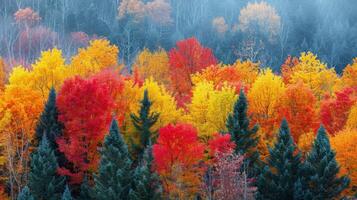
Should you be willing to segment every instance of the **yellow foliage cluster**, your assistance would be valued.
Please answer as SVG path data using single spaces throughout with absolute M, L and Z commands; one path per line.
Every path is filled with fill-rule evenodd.
M 276 112 L 277 105 L 279 104 L 279 101 L 284 93 L 286 88 L 284 83 L 281 77 L 274 74 L 270 69 L 266 69 L 261 72 L 256 80 L 253 84 L 247 95 L 249 104 L 249 111 L 252 115 L 254 122 L 259 124 L 263 131 L 267 136 L 271 136 L 275 128 L 273 124 L 274 124 L 272 120 L 276 118 L 277 113 Z
M 351 129 L 357 129 L 357 103 L 354 105 L 353 105 L 350 111 L 345 127 L 346 125 L 346 128 Z
M 291 78 L 289 82 L 292 84 L 302 81 L 305 84 L 311 89 L 318 100 L 320 100 L 327 94 L 331 95 L 334 93 L 336 85 L 341 81 L 333 68 L 327 68 L 326 64 L 317 59 L 317 56 L 310 52 L 303 52 L 299 58 L 299 63 L 292 68 Z
M 131 80 L 127 80 L 125 84 L 124 91 L 120 98 L 125 98 L 126 110 L 127 110 L 124 115 L 123 128 L 124 133 L 127 139 L 137 139 L 136 130 L 134 126 L 130 117 L 131 112 L 137 115 L 140 110 L 140 101 L 142 100 L 145 90 L 147 90 L 149 98 L 152 103 L 150 110 L 150 112 L 160 114 L 158 119 L 154 126 L 152 127 L 152 131 L 157 131 L 159 128 L 171 123 L 175 123 L 179 121 L 182 115 L 183 111 L 177 108 L 177 104 L 173 96 L 168 92 L 164 86 L 158 83 L 151 78 L 145 80 L 144 84 L 140 88 L 140 86 L 134 84 Z M 119 100 L 122 101 L 123 99 Z
M 139 53 L 134 64 L 134 68 L 138 68 L 139 75 L 141 78 L 146 79 L 151 77 L 160 84 L 162 84 L 168 87 L 170 83 L 169 60 L 168 56 L 165 50 L 161 49 L 157 50 L 159 51 L 152 52 L 147 49 L 144 49 L 143 51 Z
M 95 74 L 107 68 L 114 68 L 118 66 L 118 57 L 119 49 L 115 45 L 111 45 L 108 40 L 102 39 L 98 39 L 96 40 L 92 40 L 87 48 L 80 48 L 78 54 L 72 58 L 71 69 L 71 74 L 78 75 L 85 78 Z
M 232 111 L 234 104 L 237 100 L 237 96 L 234 89 L 228 86 L 224 86 L 220 89 L 215 89 L 213 83 L 205 81 L 199 83 L 194 87 L 193 92 L 192 100 L 188 107 L 189 112 L 185 119 L 186 120 L 193 125 L 198 129 L 199 135 L 203 140 L 207 139 L 211 137 L 216 133 L 220 131 L 226 131 L 226 120 L 228 116 Z

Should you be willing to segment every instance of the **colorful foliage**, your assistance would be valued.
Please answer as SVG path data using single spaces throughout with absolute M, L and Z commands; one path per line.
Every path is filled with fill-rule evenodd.
M 200 165 L 200 162 L 203 158 L 204 146 L 199 142 L 196 129 L 190 125 L 184 124 L 170 125 L 163 127 L 159 130 L 159 136 L 157 140 L 157 144 L 153 145 L 154 167 L 160 176 L 167 196 L 170 198 L 189 199 L 193 198 L 200 188 L 203 169 Z

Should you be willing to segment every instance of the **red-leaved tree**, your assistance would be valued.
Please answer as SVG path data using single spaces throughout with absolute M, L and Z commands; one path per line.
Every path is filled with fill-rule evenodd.
M 235 148 L 235 143 L 231 141 L 231 135 L 228 133 L 223 135 L 218 133 L 216 133 L 213 137 L 213 138 L 208 141 L 209 151 L 210 153 L 210 157 L 215 157 L 217 153 L 232 153 L 232 152 Z
M 59 173 L 70 177 L 70 182 L 73 184 L 77 184 L 81 182 L 84 174 L 88 172 L 95 171 L 97 167 L 99 159 L 99 155 L 97 151 L 98 145 L 103 139 L 105 134 L 107 131 L 111 120 L 111 116 L 113 105 L 113 100 L 111 96 L 111 92 L 107 83 L 95 77 L 90 79 L 83 79 L 79 77 L 76 77 L 65 82 L 57 98 L 57 104 L 59 111 L 59 120 L 64 124 L 65 128 L 64 135 L 58 139 L 59 150 L 64 153 L 65 157 L 71 163 L 65 168 L 60 168 Z
M 162 181 L 166 195 L 171 199 L 190 199 L 199 191 L 201 183 L 201 178 L 203 173 L 203 169 L 200 164 L 203 159 L 204 145 L 199 142 L 196 129 L 190 125 L 184 124 L 171 125 L 171 124 L 164 127 L 159 130 L 159 136 L 156 143 L 153 147 L 154 166 Z
M 189 39 L 178 41 L 176 45 L 177 47 L 170 50 L 169 55 L 170 72 L 171 76 L 172 84 L 172 88 L 176 96 L 177 100 L 183 104 L 189 100 L 192 84 L 191 78 L 191 74 L 198 72 L 207 67 L 211 65 L 217 64 L 217 60 L 213 54 L 211 49 L 203 47 L 195 38 L 189 38 Z
M 333 135 L 339 131 L 342 130 L 348 118 L 349 112 L 354 103 L 356 102 L 357 98 L 357 88 L 346 88 L 336 93 L 335 94 L 335 98 L 328 97 L 323 100 L 321 104 L 321 109 L 320 114 L 322 123 L 323 123 L 327 130 L 329 134 Z

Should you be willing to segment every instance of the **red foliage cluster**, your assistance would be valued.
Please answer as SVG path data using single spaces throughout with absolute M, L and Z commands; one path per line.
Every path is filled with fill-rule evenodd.
M 155 169 L 160 173 L 165 173 L 170 171 L 171 167 L 178 163 L 183 166 L 187 166 L 196 165 L 203 158 L 204 146 L 198 140 L 197 131 L 192 125 L 184 124 L 171 125 L 171 124 L 164 127 L 159 130 L 159 136 L 157 140 L 157 144 L 153 145 L 153 153 L 155 165 Z
M 209 148 L 210 152 L 210 156 L 213 157 L 218 153 L 232 153 L 235 147 L 236 146 L 234 142 L 231 141 L 231 137 L 230 134 L 224 134 L 224 135 L 217 133 L 212 139 L 208 141 Z
M 338 131 L 342 130 L 348 118 L 349 112 L 354 103 L 357 101 L 357 88 L 347 88 L 335 93 L 336 97 L 335 98 L 327 97 L 322 101 L 321 105 L 321 109 L 320 113 L 321 121 L 324 125 L 329 133 L 332 135 L 336 134 Z
M 87 80 L 78 77 L 65 81 L 64 85 L 59 93 L 57 100 L 57 105 L 60 113 L 59 120 L 64 123 L 65 129 L 64 136 L 58 139 L 59 150 L 65 154 L 66 158 L 71 164 L 71 166 L 67 168 L 62 168 L 59 170 L 60 174 L 69 176 L 72 184 L 80 183 L 85 172 L 90 171 L 94 171 L 97 167 L 99 159 L 99 155 L 97 151 L 98 144 L 102 141 L 111 121 L 113 105 L 114 105 L 110 88 L 113 80 L 101 79 L 109 76 L 104 74 Z
M 213 54 L 211 49 L 203 47 L 195 38 L 189 38 L 189 39 L 178 41 L 176 45 L 177 47 L 170 50 L 169 55 L 169 60 L 172 85 L 174 92 L 177 98 L 178 102 L 182 101 L 181 99 L 185 99 L 183 101 L 187 101 L 187 96 L 191 96 L 190 94 L 192 85 L 191 74 L 198 72 L 207 67 L 211 65 L 217 64 L 217 60 Z

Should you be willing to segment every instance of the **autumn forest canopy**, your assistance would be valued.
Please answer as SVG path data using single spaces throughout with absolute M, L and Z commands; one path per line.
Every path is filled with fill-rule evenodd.
M 357 5 L 355 1 L 283 0 L 249 1 L 245 0 L 71 0 L 0 0 L 0 200 L 149 200 L 153 199 L 258 200 L 300 200 L 357 199 L 357 66 Z

